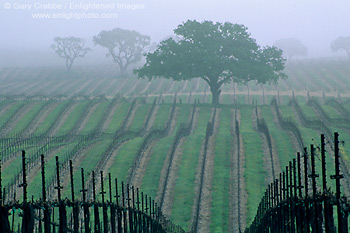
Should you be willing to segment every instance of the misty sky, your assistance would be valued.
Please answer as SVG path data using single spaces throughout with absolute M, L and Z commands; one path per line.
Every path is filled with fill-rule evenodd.
M 95 48 L 91 42 L 91 38 L 102 30 L 107 30 L 117 27 L 136 30 L 151 36 L 152 40 L 157 42 L 169 35 L 176 26 L 188 19 L 209 20 L 222 22 L 227 21 L 244 24 L 260 45 L 271 45 L 278 39 L 290 37 L 299 38 L 308 48 L 310 57 L 332 55 L 329 48 L 330 42 L 339 36 L 350 36 L 350 0 L 232 0 L 228 1 L 224 0 L 213 1 L 205 0 L 179 0 L 173 1 L 159 0 L 39 0 L 1 0 L 0 11 L 0 49 L 11 48 L 45 49 L 50 47 L 55 36 L 75 36 L 85 38 L 93 49 Z M 90 14 L 118 14 L 115 19 L 34 19 L 33 15 L 38 13 L 51 14 L 65 13 Z M 113 9 L 109 10 L 91 9 L 71 9 L 70 4 L 112 4 L 116 8 L 118 4 L 135 4 L 142 9 Z M 44 9 L 33 9 L 45 7 L 47 3 L 61 5 L 63 9 L 54 10 Z M 25 7 L 21 4 L 31 5 L 31 9 L 13 9 Z

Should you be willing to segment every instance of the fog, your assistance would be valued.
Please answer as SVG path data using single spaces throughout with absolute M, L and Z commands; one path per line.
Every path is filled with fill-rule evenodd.
M 209 20 L 221 22 L 228 21 L 234 23 L 244 24 L 260 45 L 272 45 L 277 39 L 293 37 L 298 38 L 308 49 L 308 58 L 340 56 L 346 56 L 342 53 L 332 53 L 329 47 L 331 41 L 340 36 L 350 36 L 350 1 L 346 0 L 226 0 L 217 1 L 201 0 L 186 1 L 182 0 L 173 1 L 159 0 L 70 0 L 3 0 L 0 9 L 0 62 L 1 66 L 12 65 L 25 65 L 37 63 L 44 65 L 50 65 L 60 61 L 50 48 L 55 36 L 73 36 L 85 38 L 88 46 L 94 50 L 83 59 L 77 60 L 77 64 L 96 62 L 100 63 L 111 62 L 104 56 L 105 52 L 102 48 L 94 46 L 90 39 L 102 30 L 109 30 L 117 27 L 136 30 L 151 37 L 152 41 L 158 42 L 171 34 L 175 27 L 188 19 Z M 47 15 L 58 14 L 65 17 L 57 19 L 37 18 L 39 13 Z M 115 9 L 95 9 L 97 4 L 105 8 L 109 7 Z M 60 9 L 44 9 L 46 8 L 62 8 Z M 110 17 L 108 20 L 100 17 Z M 80 17 L 94 17 L 84 19 Z

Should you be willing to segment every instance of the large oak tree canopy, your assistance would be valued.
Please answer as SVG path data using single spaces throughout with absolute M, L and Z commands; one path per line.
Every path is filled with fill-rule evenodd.
M 175 35 L 180 38 L 176 41 L 172 38 L 162 41 L 155 52 L 146 54 L 146 64 L 141 68 L 134 71 L 139 77 L 143 78 L 148 77 L 149 79 L 158 77 L 171 78 L 175 80 L 187 80 L 193 78 L 201 78 L 207 82 L 210 87 L 213 99 L 212 100 L 213 104 L 219 104 L 220 87 L 225 83 L 231 82 L 244 83 L 254 80 L 258 83 L 275 82 L 280 78 L 287 77 L 283 72 L 285 59 L 282 56 L 282 51 L 274 47 L 267 47 L 261 48 L 247 31 L 246 27 L 242 25 L 229 23 L 214 23 L 210 21 L 199 22 L 190 20 L 178 26 L 174 31 Z
M 120 28 L 116 28 L 108 31 L 101 31 L 98 35 L 93 37 L 94 45 L 99 45 L 106 48 L 108 51 L 107 56 L 111 56 L 114 62 L 118 64 L 120 69 L 121 74 L 124 75 L 126 70 L 129 65 L 141 61 L 142 55 L 144 48 L 150 44 L 150 36 L 143 35 L 136 31 L 130 30 L 125 30 Z

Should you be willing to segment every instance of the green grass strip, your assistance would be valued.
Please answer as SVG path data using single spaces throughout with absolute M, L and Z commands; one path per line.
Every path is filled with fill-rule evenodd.
M 63 161 L 65 157 L 65 156 L 77 143 L 78 142 L 74 142 L 60 148 L 58 151 L 56 151 L 54 155 L 49 158 L 45 158 L 45 172 L 46 182 L 47 182 L 53 177 L 56 175 L 56 161 L 55 157 L 57 156 L 59 157 L 59 161 Z M 41 170 L 39 169 L 36 174 L 33 178 L 29 183 L 28 188 L 28 195 L 30 196 L 34 195 L 34 199 L 37 198 L 41 198 L 42 196 L 42 191 L 41 189 L 42 185 L 42 181 Z M 48 183 L 45 184 L 48 185 Z
M 120 128 L 123 121 L 129 109 L 131 104 L 129 103 L 123 103 L 121 104 L 120 104 L 113 115 L 108 127 L 106 131 L 106 133 L 113 133 L 117 131 Z
M 230 133 L 232 114 L 230 108 L 222 108 L 220 115 L 220 123 L 216 137 L 215 143 L 214 174 L 213 179 L 212 194 L 211 219 L 210 232 L 228 232 L 229 215 L 230 209 L 229 207 L 230 203 L 230 189 L 229 191 L 230 183 L 230 163 L 231 149 L 233 146 L 233 138 Z
M 141 129 L 144 124 L 144 120 L 145 121 L 149 111 L 150 110 L 152 105 L 150 104 L 143 104 L 138 107 L 137 108 L 133 119 L 129 128 L 130 131 L 136 132 Z
M 162 169 L 164 161 L 169 150 L 174 140 L 176 133 L 177 129 L 179 128 L 180 124 L 185 123 L 188 121 L 189 116 L 192 106 L 188 105 L 181 105 L 180 111 L 176 120 L 176 124 L 172 134 L 159 140 L 154 147 L 149 162 L 147 169 L 145 170 L 144 177 L 142 181 L 141 190 L 153 198 L 156 198 L 161 173 L 160 172 Z
M 79 120 L 82 116 L 83 111 L 84 111 L 88 104 L 88 102 L 87 101 L 83 101 L 85 102 L 78 103 L 71 113 L 70 113 L 61 127 L 58 132 L 57 135 L 67 134 L 78 122 Z
M 12 105 L 1 115 L 0 116 L 0 127 L 2 127 L 13 114 L 23 105 L 24 101 L 17 101 Z
M 170 111 L 171 107 L 172 109 L 172 104 L 163 104 L 159 106 L 154 122 L 152 128 L 155 129 L 163 129 L 166 124 L 169 117 Z
M 291 107 L 289 106 L 284 106 L 280 108 L 283 116 L 287 115 L 291 117 L 296 122 L 301 134 L 305 147 L 307 147 L 309 154 L 310 155 L 310 146 L 312 143 L 315 147 L 320 146 L 320 133 L 315 130 L 311 128 L 305 127 L 299 122 L 293 112 Z M 334 171 L 334 164 L 333 160 L 330 155 L 326 155 L 326 168 L 328 172 L 329 170 L 328 174 L 332 174 L 335 173 L 330 171 Z M 320 154 L 318 150 L 315 151 L 318 155 L 318 156 L 315 161 L 316 171 L 320 173 L 321 173 L 322 169 L 321 168 L 321 159 Z M 333 191 L 335 187 L 331 182 L 330 187 L 331 187 Z M 285 168 L 286 164 L 283 168 L 282 166 L 282 171 L 286 169 Z M 318 180 L 321 181 L 321 179 Z M 310 160 L 310 156 L 309 157 Z
M 75 182 L 74 183 L 75 197 L 80 197 L 81 193 L 78 191 L 82 189 L 81 178 L 81 172 L 80 168 L 84 168 L 85 178 L 86 183 L 87 181 L 91 175 L 92 170 L 93 171 L 97 164 L 101 159 L 102 154 L 105 152 L 108 147 L 112 142 L 112 139 L 105 139 L 107 140 L 102 140 L 92 144 L 91 148 L 86 152 L 83 155 L 79 160 L 80 160 L 79 168 L 75 167 L 74 170 L 74 174 L 73 174 Z M 71 198 L 71 189 L 70 182 L 67 187 L 64 187 L 64 193 L 63 193 L 65 197 Z M 100 179 L 100 173 L 96 173 L 98 174 L 95 174 L 96 179 Z M 98 189 L 96 193 L 99 193 Z M 86 185 L 87 188 L 87 182 L 85 185 Z M 91 190 L 88 191 L 91 192 Z M 73 166 L 74 168 L 74 163 Z M 99 196 L 101 195 L 96 195 Z
M 82 134 L 86 134 L 90 132 L 96 128 L 98 123 L 99 123 L 104 114 L 108 114 L 108 112 L 105 112 L 108 107 L 110 103 L 110 101 L 103 101 L 105 102 L 98 103 L 98 105 L 94 111 L 91 115 L 83 129 L 82 129 L 80 133 Z
M 19 150 L 17 153 L 16 151 L 16 158 L 11 161 L 6 167 L 2 167 L 2 185 L 6 187 L 11 181 L 13 178 L 15 174 L 17 174 L 21 167 L 22 166 L 21 153 Z M 27 148 L 26 152 L 30 151 Z M 13 156 L 15 156 L 14 154 Z
M 143 142 L 143 138 L 141 137 L 137 137 L 135 138 L 130 140 L 126 142 L 125 143 L 125 144 L 121 146 L 116 156 L 112 166 L 110 167 L 109 171 L 112 175 L 112 177 L 117 178 L 118 178 L 119 182 L 123 181 L 125 182 L 129 174 L 129 170 L 133 165 L 137 155 L 138 150 Z
M 247 206 L 247 224 L 250 224 L 257 212 L 258 205 L 260 202 L 266 188 L 265 179 L 267 173 L 264 167 L 263 152 L 261 145 L 263 144 L 257 132 L 253 129 L 252 122 L 252 112 L 253 108 L 249 106 L 242 106 L 240 110 L 241 114 L 241 118 L 240 133 L 242 137 L 243 141 L 243 145 L 245 158 L 245 168 L 244 175 L 247 193 L 248 193 Z
M 268 125 L 269 131 L 275 143 L 275 144 L 277 151 L 280 164 L 282 168 L 288 165 L 289 161 L 295 158 L 296 151 L 291 142 L 292 139 L 291 139 L 285 131 L 277 127 L 274 122 L 274 118 L 272 113 L 271 110 L 271 106 L 263 106 L 259 108 L 261 108 L 261 112 L 262 116 L 265 120 L 266 124 Z
M 35 131 L 35 134 L 39 135 L 45 133 L 54 123 L 57 119 L 59 115 L 63 108 L 67 106 L 67 101 L 62 101 L 52 110 L 38 127 Z
M 317 116 L 313 108 L 310 106 L 306 104 L 301 104 L 300 107 L 302 111 L 305 116 L 311 119 L 316 119 L 317 117 Z
M 321 105 L 322 108 L 325 113 L 331 118 L 342 118 L 341 114 L 332 106 L 328 105 Z
M 174 223 L 180 225 L 186 230 L 190 230 L 190 224 L 192 212 L 192 207 L 194 203 L 195 197 L 195 192 L 194 188 L 198 164 L 199 157 L 202 145 L 206 134 L 206 130 L 207 124 L 210 119 L 211 113 L 210 107 L 201 107 L 199 111 L 199 115 L 197 126 L 192 134 L 187 137 L 184 143 L 183 148 L 183 153 L 180 160 L 178 164 L 178 176 L 176 180 L 174 189 L 173 191 L 175 195 L 174 196 L 172 208 L 171 219 L 173 219 Z
M 6 167 L 2 167 L 2 181 L 4 186 L 6 186 L 10 181 L 13 177 L 14 174 L 18 172 L 22 165 L 22 160 L 21 156 L 22 152 L 17 150 L 16 155 L 11 155 L 17 157 L 11 161 Z M 40 149 L 42 145 L 35 145 L 37 146 L 32 147 L 34 146 L 22 147 L 21 149 L 25 150 L 26 154 L 26 158 L 28 158 L 32 157 L 35 152 L 39 149 Z
M 42 106 L 46 104 L 44 101 L 40 101 L 42 102 L 38 102 L 20 119 L 12 130 L 11 129 L 10 135 L 19 133 L 20 132 L 29 124 L 31 123 L 34 118 L 39 112 L 41 110 Z

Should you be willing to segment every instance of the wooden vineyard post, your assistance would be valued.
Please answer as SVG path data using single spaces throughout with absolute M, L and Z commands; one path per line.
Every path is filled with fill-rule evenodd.
M 284 202 L 282 208 L 283 208 L 282 212 L 283 210 L 283 222 L 284 232 L 288 231 L 287 224 L 286 224 L 288 221 L 288 215 L 285 210 L 286 210 L 286 200 L 285 202 L 286 198 L 286 173 L 284 172 L 282 173 L 283 185 L 283 198 Z
M 104 233 L 107 233 L 108 231 L 108 221 L 107 212 L 107 208 L 105 204 L 105 196 L 106 192 L 104 190 L 104 186 L 103 171 L 100 171 L 101 183 L 101 191 L 100 193 L 102 198 L 103 218 L 103 225 Z
M 101 227 L 100 228 L 99 212 L 97 203 L 96 198 L 95 181 L 95 175 L 94 171 L 92 171 L 92 175 L 93 189 L 93 196 L 94 216 L 95 224 L 94 228 L 96 233 L 100 233 Z
M 141 218 L 140 205 L 139 193 L 139 189 L 137 187 L 136 193 L 137 191 L 137 200 L 136 205 L 137 203 L 138 218 L 137 220 L 139 225 L 138 229 L 139 227 L 139 232 L 142 232 L 143 227 Z
M 272 219 L 270 214 L 268 214 L 268 219 L 266 220 L 262 220 L 265 222 L 262 224 L 264 227 L 265 228 L 260 230 L 264 231 L 269 231 L 269 228 L 273 226 L 273 219 Z M 272 206 L 272 199 L 271 186 L 270 183 L 267 187 L 267 209 L 270 209 Z M 263 218 L 262 217 L 261 209 L 260 207 L 259 219 Z
M 284 232 L 284 222 L 283 201 L 284 201 L 283 194 L 283 184 L 282 173 L 280 173 L 279 176 L 279 193 L 280 205 L 279 204 L 280 223 L 279 223 L 281 230 L 280 228 L 280 232 Z
M 33 211 L 30 206 L 28 202 L 27 204 L 27 189 L 26 170 L 26 162 L 25 151 L 22 151 L 22 169 L 23 183 L 19 185 L 21 186 L 19 187 L 23 187 L 23 216 L 22 223 L 23 233 L 28 233 L 33 232 L 34 228 L 34 215 Z
M 112 202 L 112 190 L 111 177 L 111 173 L 108 173 L 108 177 L 109 187 L 109 200 L 111 204 Z
M 45 182 L 45 163 L 44 156 L 42 153 L 41 158 L 41 167 L 42 183 L 42 198 L 45 203 L 46 201 L 46 192 L 45 185 L 46 187 Z
M 273 207 L 274 207 L 273 215 L 272 216 L 274 225 L 273 227 L 274 231 L 278 231 L 279 224 L 278 219 L 279 218 L 278 211 L 278 201 L 279 203 L 278 196 L 278 181 L 276 178 L 275 181 L 273 183 L 273 197 L 274 203 Z
M 55 189 L 57 189 L 58 200 L 60 203 L 61 199 L 61 191 L 62 187 L 60 185 L 59 167 L 58 155 L 57 157 L 56 155 L 56 174 L 57 186 L 55 186 Z
M 141 208 L 143 213 L 147 213 L 145 212 L 144 203 L 145 205 L 144 200 L 144 194 L 145 193 L 141 192 Z M 146 231 L 146 215 L 144 214 L 142 218 L 142 226 L 143 226 L 142 230 L 145 231 Z
M 293 170 L 293 186 L 294 190 L 293 194 L 294 194 L 292 198 L 293 200 L 293 211 L 294 216 L 293 223 L 294 231 L 297 231 L 298 223 L 298 214 L 297 216 L 298 210 L 298 206 L 297 189 L 297 169 L 296 160 L 294 157 L 292 165 Z
M 326 146 L 325 139 L 325 135 L 321 133 L 321 152 L 322 172 L 322 183 L 323 193 L 324 203 L 323 201 L 324 206 L 323 207 L 324 209 L 323 214 L 324 212 L 325 226 L 325 232 L 328 233 L 335 232 L 333 217 L 333 207 L 330 203 L 330 199 L 328 195 L 327 184 L 326 166 L 325 151 L 325 144 Z
M 71 194 L 73 209 L 73 214 L 74 228 L 74 232 L 77 233 L 79 232 L 79 210 L 77 204 L 75 203 L 74 196 L 74 186 L 73 169 L 72 160 L 69 160 L 70 173 L 71 187 Z
M 336 174 L 331 176 L 331 179 L 335 179 L 336 181 L 336 197 L 337 205 L 338 225 L 338 233 L 343 233 L 347 232 L 347 229 L 345 229 L 345 225 L 347 225 L 347 221 L 344 225 L 343 213 L 341 205 L 341 199 L 340 201 L 341 194 L 341 190 L 340 179 L 344 178 L 345 177 L 341 174 L 340 173 L 340 169 L 339 150 L 339 135 L 336 131 L 334 134 L 334 141 L 335 161 L 335 172 Z
M 112 199 L 112 188 L 111 177 L 111 173 L 107 174 L 109 175 L 109 201 L 111 221 L 111 232 L 114 233 L 116 232 L 116 224 L 115 226 L 116 220 L 116 209 Z
M 285 175 L 286 183 L 285 187 L 286 191 L 286 218 L 287 232 L 291 232 L 291 219 L 290 202 L 290 195 L 289 191 L 290 187 L 289 188 L 290 183 L 289 178 L 290 178 L 289 173 L 289 168 L 290 167 L 286 166 L 286 171 Z
M 273 219 L 272 224 L 273 222 L 273 226 L 271 226 L 271 228 L 273 231 L 277 231 L 278 227 L 278 223 L 277 208 L 276 210 L 277 204 L 277 200 L 276 185 L 276 181 L 278 180 L 274 180 L 272 183 L 271 192 L 272 190 L 273 197 L 272 201 L 274 202 L 272 204 L 273 210 L 271 214 L 272 215 L 271 218 Z M 266 211 L 265 209 L 264 211 Z
M 124 232 L 125 233 L 129 232 L 128 231 L 127 222 L 127 209 L 125 203 L 125 197 L 124 182 L 122 182 L 122 200 L 123 216 Z
M 82 186 L 82 190 L 79 191 L 82 192 L 83 200 L 84 219 L 84 226 L 85 232 L 90 232 L 90 228 L 89 226 L 90 222 L 90 218 L 89 207 L 86 201 L 86 195 L 87 189 L 85 189 L 84 172 L 84 170 L 85 169 L 81 168 L 81 172 Z
M 148 217 L 147 215 L 146 218 L 146 230 L 147 232 L 150 228 L 150 221 L 149 223 L 150 215 L 150 211 L 147 211 L 151 209 L 148 207 L 148 198 L 146 194 L 145 196 L 145 211 L 146 215 L 148 214 Z
M 277 204 L 276 187 L 276 181 L 275 179 L 272 183 L 271 192 L 272 190 L 272 196 L 273 206 L 272 204 L 273 212 L 272 210 L 271 215 L 273 226 L 271 226 L 271 228 L 273 231 L 277 231 L 278 227 L 277 214 L 276 210 Z
M 127 184 L 127 208 L 128 212 L 129 224 L 130 232 L 133 232 L 133 217 L 130 204 L 130 186 L 131 185 Z
M 133 231 L 136 232 L 137 232 L 137 211 L 135 211 L 135 206 L 136 208 L 135 201 L 135 193 L 134 186 L 131 186 L 132 193 L 131 191 L 132 197 L 131 196 L 132 200 L 132 208 L 133 224 Z
M 276 227 L 276 224 L 275 211 L 271 211 L 268 215 L 269 215 L 270 221 L 270 225 L 269 227 L 271 231 L 275 231 Z M 274 190 L 275 182 L 272 182 L 270 185 L 270 189 L 271 189 L 270 191 L 271 195 L 270 193 L 271 199 L 271 208 L 274 208 L 275 207 L 275 203 L 276 199 L 275 198 L 275 194 Z M 266 212 L 266 210 L 263 211 Z
M 305 222 L 306 232 L 309 233 L 310 233 L 310 225 L 309 227 L 310 219 L 309 207 L 308 194 L 308 160 L 307 155 L 308 157 L 307 148 L 304 148 L 304 174 L 305 184 L 304 182 L 305 190 Z
M 0 209 L 1 207 L 4 203 L 4 198 L 5 194 L 3 194 L 2 189 L 2 173 L 1 162 L 1 158 L 0 161 Z
M 314 211 L 314 214 L 312 228 L 316 230 L 314 231 L 317 233 L 321 233 L 322 231 L 322 222 L 321 224 L 318 222 L 322 220 L 317 217 L 319 216 L 318 211 L 319 211 L 317 207 L 318 207 L 317 198 L 316 180 L 319 176 L 320 175 L 316 174 L 315 167 L 315 150 L 314 145 L 312 145 L 310 146 L 311 158 L 311 175 L 308 176 L 312 179 L 313 203 Z
M 297 196 L 297 176 L 296 171 L 297 169 L 296 164 L 296 160 L 294 157 L 293 162 L 293 178 L 294 184 L 293 182 L 294 194 L 293 196 L 296 200 Z
M 73 169 L 72 160 L 69 160 L 70 173 L 71 189 L 71 199 L 72 197 L 71 201 L 74 202 L 74 184 L 73 173 Z
M 155 203 L 153 199 L 152 201 L 150 196 L 149 199 L 149 200 L 152 205 L 150 204 L 150 207 L 152 207 L 152 210 L 151 215 L 152 213 L 151 217 L 152 215 L 151 221 L 152 225 L 151 223 L 151 232 L 153 232 L 155 230 L 154 227 L 155 211 Z
M 5 192 L 2 193 L 2 176 L 1 163 L 1 159 L 0 162 L 0 215 L 1 213 L 0 220 L 0 232 L 10 232 L 10 226 L 8 218 L 9 214 L 8 213 L 8 209 L 3 206 L 4 204 L 4 202 Z
M 19 187 L 23 187 L 23 202 L 26 203 L 27 201 L 27 190 L 26 173 L 26 164 L 25 151 L 22 151 L 22 169 L 23 179 L 23 183 L 19 185 L 21 186 Z
M 297 213 L 298 213 L 297 220 L 297 232 L 304 232 L 304 227 L 305 213 L 303 210 L 302 203 L 301 198 L 302 200 L 302 190 L 303 186 L 302 185 L 301 166 L 301 156 L 299 151 L 297 154 L 297 161 L 298 179 L 298 184 L 297 188 L 298 190 L 298 194 Z
M 41 165 L 42 183 L 42 197 L 44 204 L 43 203 L 44 209 L 44 229 L 45 233 L 49 233 L 51 229 L 50 228 L 50 211 L 49 207 L 46 202 L 47 200 L 46 193 L 45 176 L 45 163 L 44 156 L 42 153 L 41 158 Z
M 121 233 L 122 231 L 122 213 L 121 208 L 119 202 L 119 198 L 120 196 L 118 190 L 118 181 L 116 177 L 115 181 L 116 197 L 115 195 L 116 200 L 117 210 L 117 223 L 118 233 Z
M 299 198 L 302 198 L 302 190 L 303 186 L 302 185 L 301 166 L 301 156 L 299 151 L 297 154 L 297 158 L 298 174 L 298 194 Z
M 59 213 L 59 233 L 62 233 L 67 232 L 67 223 L 66 212 L 66 208 L 64 203 L 61 199 L 61 189 L 63 188 L 60 183 L 60 179 L 59 166 L 58 156 L 56 156 L 56 170 L 57 186 L 54 188 L 57 189 L 58 195 Z
M 290 195 L 289 200 L 290 216 L 291 232 L 294 233 L 295 233 L 295 221 L 294 198 L 293 190 L 294 186 L 293 179 L 293 170 L 292 163 L 293 162 L 289 161 L 289 184 L 290 192 L 289 190 Z
M 265 228 L 267 230 L 271 229 L 273 232 L 274 226 L 274 220 L 275 220 L 273 216 L 273 213 L 271 212 L 267 214 L 269 219 L 268 220 L 267 224 L 265 225 L 267 225 L 267 229 Z M 270 201 L 269 201 L 270 203 L 270 208 L 272 208 L 274 204 L 273 186 L 273 184 L 272 183 L 268 186 L 269 190 L 269 194 L 270 198 L 269 197 Z
M 322 184 L 323 192 L 324 194 L 327 190 L 327 186 L 326 173 L 326 169 L 325 152 L 325 138 L 324 134 L 321 134 L 321 154 L 322 170 Z M 326 224 L 327 226 L 327 223 Z

